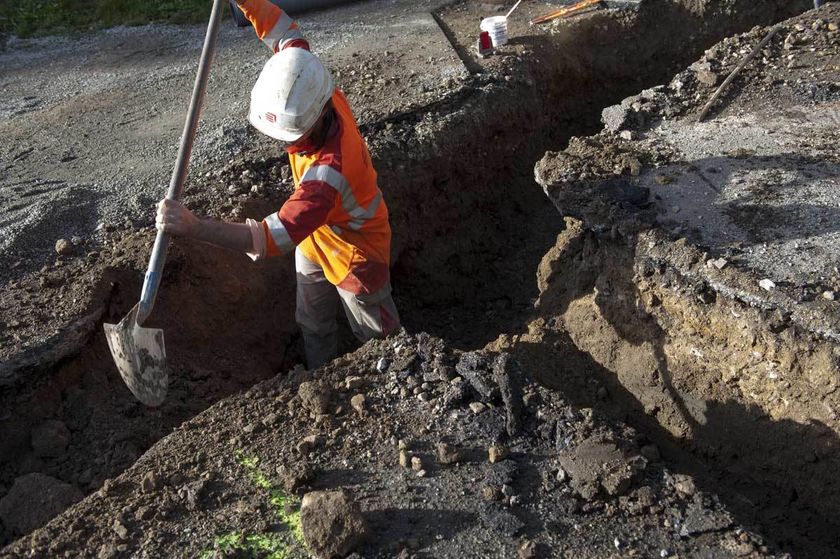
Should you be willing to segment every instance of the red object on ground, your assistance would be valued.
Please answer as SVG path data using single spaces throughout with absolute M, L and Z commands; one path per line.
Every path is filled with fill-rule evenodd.
M 486 54 L 492 51 L 492 44 L 490 34 L 486 31 L 482 31 L 479 37 L 478 46 L 479 54 Z

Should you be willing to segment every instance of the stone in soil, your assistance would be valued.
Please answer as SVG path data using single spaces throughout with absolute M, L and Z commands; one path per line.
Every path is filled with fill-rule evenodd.
M 439 463 L 445 465 L 457 463 L 462 461 L 464 457 L 462 452 L 459 448 L 447 443 L 439 443 L 436 445 L 437 459 Z
M 573 448 L 560 453 L 559 458 L 561 466 L 570 475 L 572 488 L 584 499 L 591 500 L 602 490 L 608 495 L 617 496 L 626 493 L 635 477 L 644 467 L 644 459 L 640 456 L 629 456 L 612 442 L 604 442 L 590 439 Z
M 680 531 L 681 537 L 688 537 L 703 533 L 720 531 L 731 527 L 734 523 L 733 519 L 727 512 L 719 510 L 710 510 L 697 503 L 692 503 L 687 507 Z
M 39 457 L 58 457 L 63 455 L 66 451 L 71 439 L 71 432 L 63 422 L 55 420 L 51 420 L 43 423 L 34 429 L 31 434 L 31 442 L 35 455 Z
M 37 473 L 31 473 L 16 479 L 11 489 L 0 501 L 0 520 L 6 528 L 14 534 L 21 535 L 26 534 L 41 526 L 76 502 L 82 499 L 83 495 L 79 489 L 52 477 Z
M 153 471 L 149 471 L 143 476 L 141 483 L 141 488 L 144 493 L 151 493 L 155 491 L 160 488 L 160 480 Z
M 470 352 L 462 355 L 456 366 L 458 372 L 472 387 L 482 400 L 487 401 L 491 401 L 497 398 L 499 394 L 498 388 L 493 383 L 489 370 L 489 365 L 486 358 L 483 354 L 476 352 Z
M 308 493 L 303 497 L 301 508 L 301 520 L 304 540 L 315 558 L 328 559 L 345 556 L 361 544 L 367 534 L 367 526 L 358 504 L 343 490 L 336 491 L 320 491 Z
M 506 459 L 509 453 L 507 449 L 500 445 L 494 445 L 488 448 L 488 458 L 489 462 L 494 464 L 501 461 Z
M 506 427 L 508 435 L 515 436 L 521 431 L 522 417 L 524 407 L 523 400 L 523 390 L 526 383 L 525 377 L 518 362 L 510 354 L 501 353 L 493 363 L 493 377 L 499 388 L 506 412 Z
M 298 390 L 298 394 L 305 409 L 316 416 L 328 413 L 331 397 L 329 388 L 322 384 L 315 381 L 310 381 L 301 383 Z
M 362 394 L 355 394 L 351 399 L 351 406 L 358 414 L 363 415 L 366 410 L 366 397 Z
M 56 241 L 55 248 L 56 253 L 62 256 L 67 256 L 73 254 L 73 245 L 70 240 L 62 238 Z

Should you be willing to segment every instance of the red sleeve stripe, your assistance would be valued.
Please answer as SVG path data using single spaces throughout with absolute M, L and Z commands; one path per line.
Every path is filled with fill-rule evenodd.
M 300 186 L 283 206 L 279 212 L 279 216 L 292 240 L 298 244 L 327 222 L 327 218 L 335 206 L 337 194 L 331 186 L 321 181 L 301 182 Z

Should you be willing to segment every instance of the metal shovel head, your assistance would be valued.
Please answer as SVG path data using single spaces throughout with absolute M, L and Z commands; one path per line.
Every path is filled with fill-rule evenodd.
M 163 330 L 144 328 L 137 324 L 136 317 L 138 309 L 137 304 L 119 324 L 103 324 L 109 347 L 122 379 L 136 398 L 145 405 L 155 407 L 163 403 L 167 394 L 168 380 Z

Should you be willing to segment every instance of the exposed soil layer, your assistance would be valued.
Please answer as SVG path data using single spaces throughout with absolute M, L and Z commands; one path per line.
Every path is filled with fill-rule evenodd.
M 668 16 L 668 26 L 656 15 L 667 2 L 648 2 L 635 11 L 596 12 L 551 29 L 546 36 L 524 34 L 494 58 L 467 63 L 477 74 L 435 104 L 364 125 L 395 227 L 393 275 L 399 307 L 409 331 L 429 331 L 457 349 L 477 348 L 500 336 L 524 334 L 534 299 L 563 301 L 533 279 L 540 262 L 566 224 L 531 181 L 533 163 L 549 148 L 557 148 L 571 135 L 595 131 L 601 108 L 637 90 L 665 80 L 722 36 L 804 7 L 789 3 L 757 2 L 690 3 Z M 152 236 L 151 231 L 107 231 L 101 250 L 59 260 L 59 264 L 14 282 L 0 297 L 5 319 L 0 331 L 6 363 L 0 364 L 5 416 L 0 424 L 0 495 L 22 474 L 41 471 L 92 493 L 128 466 L 159 438 L 214 402 L 297 363 L 300 351 L 293 319 L 293 278 L 287 259 L 253 266 L 244 257 L 179 242 L 171 254 L 153 325 L 166 330 L 173 387 L 165 407 L 152 411 L 134 403 L 113 369 L 100 330 L 100 320 L 118 321 L 134 303 Z M 209 450 L 202 431 L 186 423 L 187 438 L 167 437 L 128 472 L 42 531 L 9 550 L 14 555 L 31 546 L 43 553 L 112 552 L 140 549 L 149 554 L 194 553 L 200 545 L 227 530 L 231 502 L 239 506 L 234 532 L 250 522 L 272 523 L 230 453 L 242 449 L 268 463 L 270 472 L 294 451 L 302 430 L 229 441 L 229 447 Z M 663 508 L 635 518 L 629 499 L 610 512 L 609 504 L 574 510 L 559 502 L 537 500 L 518 531 L 573 556 L 601 557 L 633 542 L 642 557 L 665 549 L 706 556 L 770 553 L 759 538 L 735 534 L 739 522 L 751 525 L 755 513 L 741 506 L 738 518 L 671 542 L 679 527 L 660 532 L 653 526 L 718 508 L 701 490 L 692 511 L 665 496 Z M 353 438 L 356 426 L 323 432 L 341 452 L 324 457 L 324 470 L 347 469 L 313 483 L 324 488 L 360 484 L 379 531 L 369 544 L 371 555 L 383 554 L 382 541 L 410 536 L 390 533 L 383 510 L 415 507 L 403 491 L 383 492 L 395 474 L 390 459 L 377 462 L 376 473 L 363 483 L 350 480 L 358 455 L 348 455 L 352 445 L 387 454 L 385 440 L 403 434 L 380 424 L 405 421 L 413 435 L 429 412 L 413 399 L 384 392 L 380 376 L 371 377 L 371 391 L 387 421 L 368 422 L 370 439 Z M 283 159 L 246 156 L 198 179 L 188 204 L 225 218 L 262 217 L 280 205 L 291 189 Z M 595 349 L 585 345 L 599 336 L 571 328 L 545 346 L 581 365 L 576 374 L 602 373 L 597 385 L 583 380 L 562 395 L 543 394 L 547 400 L 569 398 L 588 408 L 619 390 Z M 279 418 L 292 393 L 269 405 L 272 398 L 292 389 L 299 378 L 272 382 L 209 411 L 219 443 L 264 419 L 226 414 L 228 406 L 252 414 L 248 398 L 271 391 L 262 412 L 279 433 L 285 429 Z M 483 508 L 476 506 L 469 519 L 456 516 L 437 524 L 476 525 L 477 535 L 442 546 L 436 554 L 461 557 L 464 541 L 495 546 L 500 557 L 513 553 L 512 535 L 473 521 Z M 30 433 L 48 418 L 62 421 L 73 433 L 68 447 L 59 457 L 36 456 Z M 137 511 L 138 482 L 154 460 L 162 460 L 169 490 L 147 499 L 157 528 L 144 537 L 146 517 Z M 476 6 L 466 2 L 439 13 L 460 51 L 469 53 Z M 392 353 L 393 345 L 371 344 L 333 368 L 330 383 L 354 373 L 372 374 L 375 356 Z M 137 537 L 112 536 L 113 525 L 81 526 L 70 517 L 91 510 L 123 511 L 122 527 L 137 522 Z M 543 364 L 530 362 L 529 374 L 546 383 L 565 385 L 566 362 L 546 355 Z M 208 473 L 202 492 L 220 508 L 182 504 L 176 494 Z M 513 442 L 522 447 L 524 468 L 541 468 L 533 457 L 551 451 L 531 434 Z M 589 262 L 607 262 L 606 252 L 603 260 L 582 261 L 579 253 L 563 251 L 557 263 L 575 262 L 565 273 L 590 278 Z M 467 486 L 476 473 L 466 468 L 443 493 L 442 510 L 455 511 L 454 488 Z M 547 535 L 538 505 L 567 514 L 556 536 Z M 628 527 L 609 551 L 602 544 L 610 523 Z M 679 436 L 651 421 L 642 425 L 666 443 Z M 445 414 L 436 420 L 436 436 L 459 431 Z M 406 515 L 406 522 L 426 522 L 435 505 Z M 463 442 L 477 436 L 477 446 L 487 444 L 489 433 L 464 430 Z M 621 441 L 643 441 L 617 423 Z M 638 407 L 628 390 L 625 409 L 635 418 Z M 654 472 L 655 488 L 668 486 L 667 475 Z M 435 549 L 431 534 L 419 538 L 423 546 Z M 567 443 L 584 443 L 589 433 L 585 430 Z M 66 324 L 87 317 L 76 324 L 74 338 Z M 389 404 L 407 411 L 390 415 Z M 803 542 L 793 537 L 786 543 L 796 548 Z M 576 342 L 593 356 L 580 354 Z
M 5 549 L 10 556 L 184 556 L 197 557 L 308 556 L 298 535 L 297 496 L 315 490 L 343 488 L 360 504 L 368 529 L 356 556 L 513 557 L 522 546 L 544 557 L 770 557 L 773 549 L 759 536 L 744 529 L 715 498 L 698 489 L 690 476 L 671 474 L 659 461 L 656 449 L 624 425 L 607 422 L 589 409 L 572 408 L 557 392 L 536 386 L 509 356 L 488 353 L 460 355 L 435 338 L 422 334 L 370 343 L 312 375 L 302 372 L 279 376 L 213 406 L 159 442 L 124 473 L 44 528 Z
M 836 124 L 840 77 L 840 10 L 835 4 L 788 21 L 713 111 L 714 122 L 696 124 L 696 116 L 715 86 L 768 31 L 765 27 L 720 43 L 665 87 L 652 89 L 604 111 L 605 131 L 590 138 L 575 138 L 564 152 L 547 154 L 536 167 L 537 178 L 562 213 L 576 216 L 541 265 L 540 316 L 521 338 L 502 339 L 496 347 L 510 349 L 525 363 L 557 363 L 549 385 L 586 384 L 572 363 L 588 363 L 585 372 L 609 384 L 616 397 L 602 406 L 643 426 L 659 443 L 703 457 L 708 470 L 705 483 L 719 488 L 733 510 L 750 509 L 780 543 L 809 556 L 832 556 L 840 544 L 836 520 L 840 502 L 835 472 L 840 464 L 838 449 L 838 308 L 834 298 L 837 280 L 833 226 L 824 225 L 821 213 L 836 211 L 840 171 Z M 800 129 L 791 115 L 810 115 Z M 707 159 L 696 161 L 696 151 L 712 150 Z M 721 242 L 727 231 L 739 232 L 735 240 Z M 776 220 L 767 219 L 772 210 L 779 209 Z M 795 211 L 799 204 L 815 211 Z

